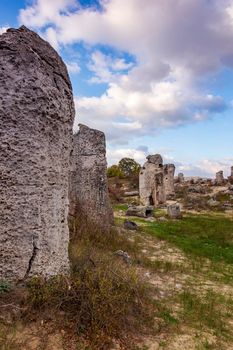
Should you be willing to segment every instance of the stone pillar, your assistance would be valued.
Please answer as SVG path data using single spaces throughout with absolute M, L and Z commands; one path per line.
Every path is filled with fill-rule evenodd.
M 1 213 L 0 218 L 0 279 L 21 280 L 28 276 L 37 275 L 50 276 L 67 271 L 69 267 L 68 252 L 69 233 L 67 220 L 68 210 L 68 179 L 74 109 L 72 89 L 66 66 L 53 48 L 36 34 L 25 27 L 17 29 L 10 29 L 0 36 L 0 88 L 0 177 L 1 181 L 0 190 Z
M 179 183 L 183 183 L 184 181 L 184 174 L 183 173 L 179 173 L 178 176 L 178 181 Z
M 224 185 L 225 181 L 224 180 L 223 171 L 220 171 L 216 173 L 216 177 L 215 181 L 216 185 Z
M 108 232 L 113 221 L 113 213 L 110 204 L 108 189 L 107 176 L 106 148 L 105 141 L 105 136 L 103 132 L 90 128 L 84 125 L 80 124 L 78 133 L 74 135 L 73 139 L 72 164 L 72 168 L 70 178 L 70 201 L 71 205 L 70 210 L 71 215 L 76 216 L 81 219 L 85 219 L 85 223 L 89 224 L 89 228 L 93 227 L 104 232 Z
M 231 174 L 228 178 L 228 181 L 231 183 L 229 184 L 233 184 L 233 166 L 231 166 Z
M 168 199 L 174 196 L 175 192 L 174 186 L 174 182 L 175 166 L 174 164 L 165 164 L 163 168 L 164 168 L 164 186 L 166 198 Z
M 165 197 L 164 182 L 164 178 L 163 161 L 161 155 L 157 154 L 155 155 L 149 155 L 147 158 L 148 161 L 144 164 L 140 171 L 139 176 L 139 190 L 140 200 L 142 204 L 146 206 L 153 205 L 164 204 L 166 200 Z

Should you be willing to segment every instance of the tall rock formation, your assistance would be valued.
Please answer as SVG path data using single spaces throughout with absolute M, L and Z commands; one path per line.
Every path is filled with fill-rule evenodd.
M 70 180 L 70 211 L 71 215 L 84 220 L 84 223 L 93 228 L 104 232 L 108 232 L 113 221 L 113 213 L 110 204 L 108 191 L 107 176 L 106 148 L 105 141 L 105 136 L 103 132 L 90 128 L 81 124 L 79 126 L 79 130 L 73 137 L 72 166 Z
M 164 182 L 164 176 L 163 161 L 161 155 L 158 154 L 154 155 L 150 155 L 147 157 L 147 161 L 143 166 L 140 171 L 139 176 L 139 193 L 141 204 L 146 206 L 151 205 L 156 205 L 165 203 L 166 200 Z
M 231 166 L 231 174 L 228 178 L 228 181 L 231 183 L 229 184 L 233 184 L 233 166 Z
M 164 168 L 164 187 L 165 191 L 166 199 L 172 198 L 175 194 L 174 182 L 175 166 L 174 164 L 165 164 L 163 168 Z
M 17 29 L 10 29 L 0 36 L 0 171 L 1 184 L 0 191 L 1 214 L 0 219 L 0 278 L 19 280 L 32 275 L 38 274 L 49 276 L 66 271 L 69 267 L 68 256 L 68 244 L 69 236 L 67 220 L 68 208 L 68 184 L 69 158 L 71 147 L 72 127 L 74 116 L 74 109 L 72 89 L 66 66 L 53 48 L 36 34 L 25 27 Z
M 216 174 L 215 183 L 217 185 L 224 185 L 225 182 L 224 177 L 222 169 L 220 172 L 219 170 Z

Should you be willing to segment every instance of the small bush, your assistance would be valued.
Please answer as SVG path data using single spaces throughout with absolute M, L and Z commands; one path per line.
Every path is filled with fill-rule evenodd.
M 125 263 L 120 257 L 113 254 L 118 248 L 136 255 L 137 244 L 134 244 L 116 232 L 105 234 L 96 228 L 92 229 L 79 221 L 75 224 L 75 218 L 72 225 L 73 232 L 70 247 L 71 272 L 70 276 L 57 276 L 49 279 L 37 278 L 31 279 L 28 284 L 28 296 L 26 301 L 27 309 L 26 316 L 31 317 L 34 313 L 37 320 L 39 314 L 45 319 L 47 315 L 54 315 L 57 328 L 61 327 L 64 329 L 66 324 L 69 329 L 72 327 L 74 333 L 85 340 L 88 345 L 88 349 L 110 349 L 114 340 L 121 344 L 122 348 L 132 349 L 132 338 L 152 329 L 154 313 L 153 304 L 150 297 L 150 289 L 134 267 Z
M 0 280 L 0 295 L 8 292 L 11 290 L 11 286 L 9 282 L 4 280 Z
M 130 346 L 130 334 L 133 336 L 135 332 L 142 331 L 152 316 L 151 312 L 147 286 L 140 280 L 138 275 L 133 268 L 126 268 L 120 261 L 116 262 L 113 258 L 87 255 L 79 260 L 79 264 L 73 267 L 73 272 L 70 277 L 64 276 L 59 276 L 51 278 L 47 280 L 40 278 L 33 278 L 28 285 L 28 300 L 31 310 L 57 312 L 55 311 L 63 312 L 69 324 L 73 324 L 75 330 L 79 336 L 85 336 L 88 340 L 93 349 L 108 349 L 114 339 Z

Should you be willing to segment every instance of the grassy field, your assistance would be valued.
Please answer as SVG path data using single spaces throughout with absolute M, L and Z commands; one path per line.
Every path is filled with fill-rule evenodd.
M 159 349 L 178 350 L 203 349 L 233 349 L 233 334 L 232 329 L 233 319 L 232 315 L 233 309 L 233 221 L 222 214 L 196 215 L 186 213 L 182 220 L 151 221 L 146 219 L 131 217 L 130 219 L 137 223 L 140 229 L 138 235 L 144 238 L 140 260 L 141 266 L 149 270 L 151 283 L 155 286 L 155 302 L 157 306 L 157 320 L 162 330 L 155 338 L 159 345 Z M 121 226 L 125 218 L 119 210 L 126 210 L 121 206 L 115 206 L 117 224 Z M 165 216 L 164 212 L 160 210 L 155 213 L 155 217 Z
M 0 312 L 8 307 L 19 315 L 9 324 L 3 313 L 0 319 L 0 350 L 22 349 L 27 350 L 41 349 L 46 350 L 111 350 L 115 349 L 124 350 L 229 350 L 233 348 L 233 221 L 222 214 L 202 214 L 194 215 L 186 212 L 181 220 L 169 220 L 163 210 L 156 210 L 152 219 L 129 217 L 139 225 L 139 231 L 128 231 L 123 229 L 127 204 L 118 204 L 114 206 L 116 227 L 109 237 L 90 228 L 84 235 L 72 238 L 70 246 L 70 257 L 72 264 L 72 274 L 68 277 L 62 276 L 46 281 L 37 278 L 30 281 L 21 303 L 17 293 L 11 300 L 11 290 L 5 282 L 0 282 Z M 131 263 L 127 264 L 121 257 L 114 254 L 119 250 L 129 253 Z M 20 307 L 23 311 L 23 316 L 19 312 Z

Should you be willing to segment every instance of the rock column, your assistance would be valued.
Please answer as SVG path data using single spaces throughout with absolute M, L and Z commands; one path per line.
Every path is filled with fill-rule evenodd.
M 166 199 L 172 198 L 174 195 L 175 194 L 174 183 L 175 165 L 173 164 L 165 164 L 164 167 L 164 184 Z
M 147 157 L 147 161 L 143 166 L 140 171 L 139 178 L 139 190 L 140 200 L 142 204 L 146 206 L 151 205 L 157 205 L 165 203 L 166 200 L 165 195 L 164 182 L 164 178 L 163 161 L 161 155 L 158 154 L 154 155 L 150 155 Z
M 91 228 L 104 232 L 109 232 L 111 224 L 113 223 L 113 213 L 110 204 L 108 190 L 106 153 L 105 136 L 103 132 L 90 128 L 84 125 L 80 124 L 78 133 L 73 136 L 72 168 L 70 179 L 70 200 L 71 206 L 70 211 L 72 216 L 77 216 L 80 220 L 84 219 L 89 229 Z
M 224 180 L 223 171 L 220 171 L 216 173 L 216 177 L 215 181 L 216 185 L 224 185 L 225 180 L 224 182 Z
M 53 48 L 36 34 L 25 27 L 17 29 L 11 29 L 0 36 L 0 164 L 0 201 L 1 205 L 0 226 L 0 279 L 20 280 L 33 275 L 39 275 L 50 276 L 67 271 L 69 267 L 68 254 L 68 248 L 69 234 L 67 221 L 68 207 L 68 179 L 74 109 L 72 90 L 66 67 L 61 59 Z

